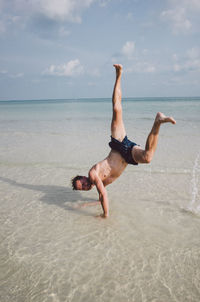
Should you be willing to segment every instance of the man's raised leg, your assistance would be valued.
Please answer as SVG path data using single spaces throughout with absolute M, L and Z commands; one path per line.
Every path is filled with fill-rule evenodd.
M 118 64 L 116 64 L 112 66 L 114 66 L 116 70 L 116 78 L 114 86 L 112 99 L 113 109 L 113 113 L 111 125 L 111 133 L 112 137 L 120 141 L 122 141 L 124 138 L 126 134 L 122 116 L 121 93 L 121 81 L 122 69 L 122 65 Z
M 173 124 L 176 124 L 176 121 L 171 117 L 167 117 L 162 113 L 158 112 L 156 116 L 152 129 L 147 139 L 146 143 L 145 150 L 142 150 L 139 146 L 135 146 L 132 150 L 132 155 L 134 160 L 138 163 L 150 163 L 152 159 L 155 152 L 157 146 L 159 133 L 160 127 L 162 123 L 167 123 L 169 122 Z

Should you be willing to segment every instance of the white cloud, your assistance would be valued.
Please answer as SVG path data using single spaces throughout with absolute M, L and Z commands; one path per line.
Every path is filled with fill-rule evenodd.
M 155 66 L 153 64 L 146 62 L 136 62 L 133 67 L 129 67 L 125 69 L 125 72 L 130 73 L 154 73 L 156 70 Z
M 23 25 L 23 21 L 21 17 L 17 15 L 5 14 L 1 13 L 0 16 L 0 34 L 1 34 L 5 33 L 8 29 L 9 27 L 13 26 L 15 29 L 19 24 L 21 28 L 22 28 L 24 24 Z
M 83 74 L 84 70 L 83 66 L 81 65 L 79 60 L 77 59 L 73 60 L 72 60 L 64 64 L 60 65 L 52 65 L 43 72 L 43 74 L 51 75 L 56 76 L 63 76 L 70 77 L 77 76 Z
M 14 79 L 21 78 L 25 75 L 24 74 L 23 72 L 14 73 L 10 73 L 6 70 L 0 70 L 0 75 L 2 75 L 4 77 Z
M 66 37 L 71 33 L 63 26 L 59 27 L 59 23 L 73 22 L 74 23 L 81 23 L 82 19 L 81 18 L 83 11 L 89 8 L 93 2 L 98 0 L 8 0 L 0 0 L 0 35 L 2 35 L 12 28 L 13 30 L 20 29 L 24 29 L 27 25 L 31 27 L 35 26 L 37 30 L 38 35 L 47 37 L 55 34 L 60 37 Z
M 182 72 L 180 71 L 189 72 L 191 71 L 198 72 L 200 71 L 200 49 L 198 48 L 192 48 L 187 51 L 185 56 L 183 57 L 185 58 L 178 58 L 177 57 L 176 62 L 173 66 L 173 70 L 176 72 Z
M 14 78 L 20 78 L 24 76 L 24 73 L 18 73 L 16 74 L 10 74 L 9 77 Z
M 106 7 L 107 5 L 111 0 L 99 0 L 99 3 L 100 7 Z
M 200 49 L 196 47 L 197 48 L 193 47 L 195 48 L 192 48 L 187 51 L 187 55 L 189 59 L 196 59 L 200 58 Z
M 123 47 L 122 48 L 122 54 L 128 57 L 128 58 L 132 57 L 133 54 L 135 49 L 135 43 L 132 41 L 127 41 Z
M 128 73 L 153 73 L 156 71 L 156 67 L 151 63 L 149 63 L 147 58 L 148 50 L 146 49 L 140 52 L 139 57 L 136 51 L 136 54 L 135 51 L 135 43 L 132 41 L 127 41 L 123 47 L 122 46 L 121 54 L 128 58 L 129 62 L 129 67 L 125 68 L 125 70 L 124 71 Z M 114 63 L 116 62 L 116 58 L 113 57 L 112 60 L 113 64 Z M 145 60 L 144 58 L 145 55 Z M 142 57 L 141 55 L 142 53 Z
M 180 7 L 180 6 L 186 9 L 191 11 L 195 11 L 200 10 L 200 1 L 198 0 L 180 0 L 182 1 L 178 0 L 170 0 L 170 1 L 173 6 Z
M 173 69 L 176 72 L 184 72 L 182 71 L 187 72 L 200 72 L 200 60 L 189 60 L 187 61 L 186 61 L 180 64 L 174 64 Z
M 193 71 L 200 71 L 200 60 L 198 59 L 194 59 L 196 60 L 190 60 L 186 62 L 184 67 L 186 70 Z
M 194 22 L 196 22 L 194 16 L 199 13 L 200 9 L 200 1 L 198 0 L 168 0 L 169 5 L 170 5 L 169 9 L 165 10 L 161 13 L 161 19 L 167 22 L 168 22 L 171 27 L 174 34 L 183 33 L 188 33 L 193 29 L 194 31 L 194 27 L 200 27 Z
M 166 21 L 170 23 L 172 27 L 173 33 L 177 34 L 180 33 L 185 33 L 189 30 L 191 29 L 192 25 L 189 19 L 187 19 L 186 14 L 185 8 L 177 8 L 175 9 L 167 10 L 162 12 L 161 14 L 161 18 Z
M 17 11 L 23 12 L 28 15 L 36 14 L 40 14 L 52 20 L 59 21 L 81 22 L 81 15 L 82 11 L 90 6 L 94 1 L 95 0 L 33 0 L 13 0 L 11 1 L 14 7 Z M 5 3 L 6 0 L 4 0 Z
M 13 74 L 15 73 L 12 74 L 10 73 L 6 70 L 0 70 L 0 74 L 3 76 L 10 78 L 20 78 L 24 76 L 24 73 L 20 72 L 21 73 L 17 73 Z

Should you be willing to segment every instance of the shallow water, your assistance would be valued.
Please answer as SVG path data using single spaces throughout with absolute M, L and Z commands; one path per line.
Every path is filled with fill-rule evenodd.
M 200 301 L 200 186 L 199 182 L 200 166 L 200 99 L 182 99 L 128 99 L 123 102 L 124 119 L 128 136 L 139 144 L 144 145 L 156 112 L 160 111 L 173 116 L 177 121 L 177 125 L 166 124 L 161 127 L 158 147 L 154 159 L 150 165 L 128 166 L 123 175 L 107 189 L 110 202 L 110 218 L 106 220 L 95 217 L 101 213 L 100 206 L 81 207 L 86 202 L 94 201 L 98 198 L 95 189 L 89 192 L 74 192 L 70 187 L 70 178 L 77 174 L 87 174 L 89 168 L 96 162 L 104 158 L 109 151 L 111 104 L 109 99 L 93 100 L 0 102 L 0 137 L 1 141 L 0 156 L 0 224 L 0 301 L 6 302 L 27 301 L 107 302 L 172 301 Z

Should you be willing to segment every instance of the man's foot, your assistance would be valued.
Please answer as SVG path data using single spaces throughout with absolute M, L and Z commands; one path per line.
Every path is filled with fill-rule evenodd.
M 121 75 L 122 73 L 123 66 L 120 64 L 114 64 L 113 66 L 115 67 L 116 71 L 116 75 L 117 77 Z
M 171 117 L 166 117 L 163 113 L 159 112 L 158 112 L 156 116 L 155 122 L 160 123 L 158 124 L 170 122 L 173 124 L 176 124 L 176 121 Z

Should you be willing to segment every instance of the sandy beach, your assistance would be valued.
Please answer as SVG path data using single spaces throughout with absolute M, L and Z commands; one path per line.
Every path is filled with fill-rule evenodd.
M 128 136 L 139 144 L 144 146 L 146 138 L 151 128 L 156 112 L 161 111 L 175 117 L 177 126 L 163 125 L 160 133 L 159 142 L 155 157 L 150 165 L 128 166 L 123 175 L 107 189 L 110 203 L 110 219 L 99 219 L 95 217 L 101 213 L 101 206 L 81 207 L 83 203 L 96 201 L 98 197 L 95 189 L 89 192 L 73 191 L 70 186 L 70 179 L 77 174 L 86 174 L 94 163 L 104 158 L 109 151 L 111 104 L 111 99 L 84 100 L 0 102 L 0 138 L 1 142 L 0 155 L 0 221 L 1 225 L 0 238 L 0 301 L 5 302 L 95 302 L 178 302 L 198 302 L 200 298 L 200 186 L 199 178 L 200 172 L 200 99 L 127 99 L 123 99 L 124 119 Z

